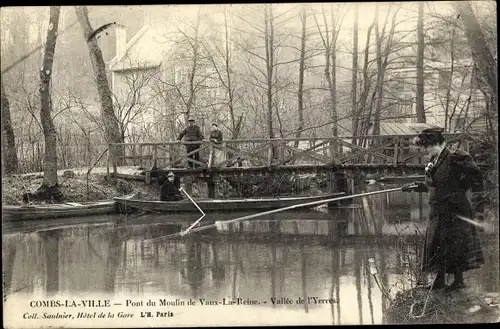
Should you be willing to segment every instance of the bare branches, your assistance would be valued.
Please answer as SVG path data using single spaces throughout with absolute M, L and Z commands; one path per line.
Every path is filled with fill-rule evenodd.
M 475 88 L 469 101 L 457 94 L 469 88 L 467 65 L 458 62 L 471 58 L 464 27 L 451 6 L 446 10 L 428 3 L 424 15 L 419 15 L 418 4 L 395 4 L 380 5 L 380 18 L 362 16 L 365 21 L 353 26 L 345 17 L 347 13 L 356 15 L 357 9 L 373 4 L 346 4 L 304 4 L 223 6 L 206 14 L 201 10 L 178 18 L 179 24 L 160 26 L 160 20 L 145 34 L 140 34 L 120 62 L 130 69 L 112 72 L 114 85 L 109 99 L 117 118 L 118 132 L 122 140 L 136 134 L 135 139 L 164 138 L 174 135 L 188 114 L 194 115 L 201 122 L 215 121 L 229 131 L 229 136 L 242 138 L 278 134 L 300 134 L 305 131 L 321 135 L 342 133 L 341 123 L 350 127 L 354 134 L 364 134 L 375 120 L 405 120 L 414 105 L 416 88 L 418 99 L 425 93 L 427 107 L 417 106 L 424 113 L 448 112 L 447 126 L 453 126 L 453 122 L 471 103 L 469 116 L 473 115 L 474 104 L 491 97 L 484 73 L 478 87 L 484 91 L 484 96 Z M 85 139 L 105 137 L 103 121 L 94 102 L 97 95 L 102 104 L 102 95 L 95 87 L 102 83 L 95 79 L 68 93 L 70 80 L 83 81 L 95 64 L 96 57 L 92 55 L 86 63 L 79 57 L 54 64 L 54 68 L 69 68 L 53 85 L 54 109 L 52 115 L 61 141 L 86 146 Z M 42 131 L 38 110 L 38 87 L 33 84 L 33 72 L 38 72 L 39 60 L 26 60 L 24 65 L 17 65 L 3 81 L 9 96 L 14 131 L 20 135 L 20 145 L 35 145 Z M 28 24 L 11 25 L 16 41 L 9 41 L 8 63 L 30 50 L 32 45 L 19 36 L 28 33 Z M 483 12 L 489 8 L 486 4 L 472 4 L 473 9 L 488 44 L 493 44 L 493 14 Z M 137 50 L 146 46 L 152 31 L 163 31 L 165 53 L 148 62 L 148 54 Z M 451 38 L 453 29 L 453 78 L 459 82 L 448 82 L 450 93 L 447 102 L 444 93 L 446 85 L 440 91 L 436 82 L 450 70 Z M 415 75 L 425 79 L 425 89 L 421 91 Z M 78 133 L 78 141 L 66 134 L 72 129 Z M 66 149 L 64 162 L 72 163 Z M 427 52 L 421 51 L 421 36 Z

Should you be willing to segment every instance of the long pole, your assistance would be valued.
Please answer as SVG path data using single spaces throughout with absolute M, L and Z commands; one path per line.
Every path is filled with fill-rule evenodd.
M 392 192 L 401 191 L 402 187 L 387 189 L 383 190 L 368 192 L 357 194 L 315 201 L 294 205 L 263 212 L 240 217 L 234 219 L 222 221 L 217 221 L 213 224 L 211 224 L 192 229 L 188 232 L 198 232 L 210 229 L 215 228 L 221 229 L 222 225 L 228 224 L 263 216 L 276 213 L 294 209 L 298 208 L 314 206 L 320 205 L 332 202 L 366 196 Z M 156 240 L 172 238 L 186 235 L 184 231 L 180 232 L 171 234 L 161 237 L 152 239 L 150 240 Z
M 203 211 L 191 197 L 182 187 L 179 190 L 183 192 L 196 207 L 202 214 L 202 216 L 185 230 L 186 231 L 180 232 L 180 235 L 183 236 L 189 233 L 193 227 L 197 225 L 205 216 L 206 215 Z

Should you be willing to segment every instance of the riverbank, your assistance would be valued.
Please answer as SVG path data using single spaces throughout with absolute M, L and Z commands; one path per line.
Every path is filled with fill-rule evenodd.
M 61 191 L 64 197 L 63 201 L 68 202 L 76 202 L 95 201 L 112 199 L 113 197 L 136 192 L 149 199 L 159 199 L 159 187 L 154 185 L 147 185 L 142 181 L 126 180 L 118 179 L 116 182 L 108 181 L 105 167 L 93 168 L 89 175 L 87 175 L 88 168 L 77 168 L 70 170 L 58 170 L 58 183 Z M 43 183 L 43 172 L 33 173 L 2 177 L 2 205 L 23 205 L 23 195 L 30 192 L 33 193 Z M 140 171 L 133 167 L 120 168 L 119 174 L 139 175 Z M 44 203 L 43 201 L 30 201 L 29 204 L 39 204 Z
M 398 294 L 387 311 L 386 320 L 389 324 L 438 324 L 442 323 L 446 324 L 453 323 L 494 323 L 500 321 L 499 292 L 480 292 L 476 291 L 471 288 L 467 288 L 459 291 L 447 292 L 443 290 L 434 292 L 424 289 L 407 290 Z
M 486 236 L 481 233 L 481 242 L 485 258 L 485 263 L 481 268 L 465 271 L 464 276 L 466 287 L 460 290 L 448 291 L 441 289 L 436 291 L 420 288 L 407 289 L 397 292 L 391 300 L 385 316 L 386 322 L 390 324 L 412 324 L 465 323 L 492 323 L 500 321 L 499 253 L 498 233 Z M 447 277 L 447 284 L 451 283 L 453 277 Z

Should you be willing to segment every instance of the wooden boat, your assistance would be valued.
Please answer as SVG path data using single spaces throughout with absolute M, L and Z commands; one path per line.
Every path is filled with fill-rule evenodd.
M 345 194 L 344 192 L 338 193 L 328 194 L 317 196 L 285 197 L 253 198 L 237 199 L 198 199 L 194 200 L 199 207 L 205 212 L 243 211 L 249 211 L 256 210 L 263 211 L 296 205 L 309 202 L 324 200 L 341 196 Z M 164 212 L 168 213 L 189 212 L 200 212 L 194 204 L 190 200 L 172 201 L 158 201 L 140 200 L 132 198 L 115 197 L 114 200 L 125 208 L 139 210 L 143 210 L 153 212 Z
M 9 206 L 11 205 L 2 206 L 2 221 L 12 221 L 33 220 L 80 216 L 101 215 L 105 214 L 116 213 L 118 204 L 115 200 L 102 200 L 104 201 L 84 202 L 67 202 L 59 204 L 24 205 L 20 206 Z M 135 193 L 131 195 L 123 196 L 123 200 L 135 197 Z

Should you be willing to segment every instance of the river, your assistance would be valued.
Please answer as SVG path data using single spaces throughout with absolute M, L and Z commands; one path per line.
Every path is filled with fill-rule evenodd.
M 91 219 L 59 220 L 48 221 L 42 224 L 6 228 L 3 237 L 5 291 L 8 299 L 15 296 L 31 299 L 53 296 L 67 300 L 96 296 L 100 298 L 140 300 L 162 300 L 174 305 L 166 308 L 174 314 L 171 325 L 291 324 L 381 324 L 389 301 L 382 292 L 384 286 L 392 296 L 397 290 L 410 288 L 411 273 L 416 271 L 414 244 L 404 242 L 350 243 L 348 238 L 341 243 L 320 243 L 313 240 L 282 241 L 278 238 L 255 241 L 231 238 L 218 234 L 201 237 L 195 235 L 175 240 L 161 238 L 179 229 L 166 224 L 165 216 L 157 216 L 153 224 L 151 218 L 124 221 L 115 215 L 91 218 L 93 224 L 84 224 Z M 498 240 L 485 247 L 487 262 L 483 268 L 475 271 L 474 288 L 483 291 L 498 291 Z M 201 305 L 207 301 L 251 303 L 255 300 L 256 305 L 214 307 Z M 306 216 L 321 219 L 329 215 L 319 211 L 282 214 L 287 218 Z M 175 301 L 188 301 L 190 298 L 198 304 L 190 313 L 175 305 Z M 139 320 L 139 312 L 148 309 L 138 307 L 133 322 L 123 322 L 127 325 L 147 325 Z M 374 261 L 377 274 L 370 273 L 370 260 Z M 384 222 L 395 222 L 388 217 Z

